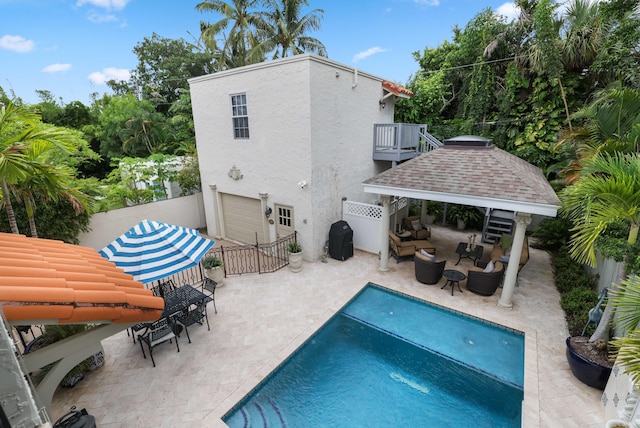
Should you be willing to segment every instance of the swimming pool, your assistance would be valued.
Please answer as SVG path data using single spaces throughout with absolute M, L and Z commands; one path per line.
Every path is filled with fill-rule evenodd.
M 328 427 L 429 426 L 520 427 L 524 374 L 524 336 L 519 332 L 501 327 L 399 294 L 370 283 L 288 359 L 222 418 L 229 427 Z

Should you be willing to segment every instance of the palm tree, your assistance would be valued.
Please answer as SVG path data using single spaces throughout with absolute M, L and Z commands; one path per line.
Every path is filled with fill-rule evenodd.
M 615 308 L 616 314 L 616 324 L 620 329 L 621 336 L 614 339 L 610 343 L 618 350 L 617 355 L 619 363 L 625 367 L 630 376 L 633 383 L 636 384 L 640 381 L 640 361 L 637 356 L 640 355 L 640 327 L 639 329 L 640 318 L 640 279 L 637 275 L 632 275 L 621 283 L 610 295 L 610 303 Z
M 2 193 L 2 203 L 6 209 L 12 233 L 19 233 L 11 200 L 10 186 L 14 186 L 26 181 L 30 177 L 38 174 L 46 164 L 35 160 L 42 151 L 54 147 L 68 154 L 73 153 L 79 145 L 79 138 L 77 134 L 67 129 L 41 124 L 39 115 L 30 111 L 24 107 L 10 103 L 5 107 L 0 108 L 0 189 Z
M 260 54 L 273 51 L 273 59 L 310 52 L 327 57 L 325 45 L 317 39 L 307 35 L 310 31 L 319 30 L 321 25 L 322 16 L 324 12 L 322 9 L 315 9 L 302 16 L 302 6 L 308 6 L 308 0 L 266 0 L 265 3 L 269 10 L 263 13 L 262 26 L 258 28 L 259 32 L 264 40 L 256 49 Z
M 640 154 L 636 153 L 601 153 L 585 162 L 580 178 L 572 185 L 562 190 L 560 196 L 562 203 L 561 212 L 574 222 L 573 236 L 570 242 L 570 254 L 576 261 L 594 266 L 596 262 L 594 243 L 600 234 L 610 225 L 621 220 L 630 224 L 628 242 L 631 246 L 636 243 L 640 222 Z
M 599 235 L 615 222 L 623 221 L 629 224 L 628 244 L 632 245 L 636 243 L 640 226 L 640 153 L 600 153 L 585 162 L 579 178 L 571 185 L 562 190 L 560 197 L 562 202 L 561 213 L 573 221 L 572 236 L 569 244 L 571 256 L 578 262 L 595 266 L 596 260 L 594 244 Z M 595 332 L 589 340 L 593 341 L 606 336 L 613 309 L 611 305 L 607 304 L 604 314 Z
M 222 0 L 205 0 L 195 6 L 197 11 L 204 12 L 213 12 L 223 15 L 221 19 L 212 24 L 201 24 L 201 37 L 205 46 L 219 48 L 215 39 L 218 35 L 223 34 L 224 42 L 218 52 L 218 70 L 228 69 L 262 61 L 264 59 L 250 61 L 249 54 L 260 42 L 255 33 L 257 27 L 261 26 L 259 13 L 249 9 L 256 7 L 258 0 L 233 0 L 228 3 Z
M 574 120 L 582 122 L 581 126 L 575 128 L 573 132 L 564 131 L 555 148 L 570 144 L 575 157 L 562 172 L 567 183 L 571 183 L 578 178 L 583 163 L 599 153 L 613 153 L 618 152 L 631 153 L 639 151 L 640 133 L 640 91 L 625 87 L 620 82 L 599 93 L 596 99 L 589 105 L 580 110 L 573 115 Z
M 35 221 L 35 214 L 37 207 L 37 201 L 57 201 L 61 198 L 65 199 L 70 202 L 76 214 L 79 214 L 84 211 L 92 211 L 94 200 L 77 188 L 71 187 L 70 183 L 73 178 L 73 171 L 67 165 L 56 165 L 44 163 L 40 163 L 32 159 L 31 164 L 34 169 L 34 173 L 29 175 L 26 179 L 15 185 L 9 185 L 9 190 L 16 199 L 24 203 L 29 222 L 31 237 L 38 237 L 37 229 Z
M 587 0 L 573 0 L 568 6 L 564 18 L 564 37 L 561 42 L 561 55 L 566 70 L 575 70 L 581 72 L 589 67 L 596 58 L 605 36 L 605 31 L 599 11 L 598 3 Z

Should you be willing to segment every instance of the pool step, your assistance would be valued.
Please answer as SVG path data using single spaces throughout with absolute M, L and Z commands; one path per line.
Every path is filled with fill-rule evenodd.
M 287 426 L 282 414 L 276 403 L 269 399 L 267 403 L 252 402 L 241 408 L 240 411 L 244 421 L 244 428 L 252 427 L 256 426 L 272 428 L 286 428 Z

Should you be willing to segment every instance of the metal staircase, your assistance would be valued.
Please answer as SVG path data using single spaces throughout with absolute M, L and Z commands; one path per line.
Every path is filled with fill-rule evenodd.
M 503 235 L 506 234 L 513 234 L 513 229 L 514 217 L 515 213 L 511 211 L 492 209 L 488 209 L 485 219 L 482 237 L 482 241 L 486 243 L 492 243 Z

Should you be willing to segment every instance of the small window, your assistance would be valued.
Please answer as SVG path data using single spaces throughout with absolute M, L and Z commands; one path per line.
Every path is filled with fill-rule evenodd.
M 246 98 L 246 94 L 237 94 L 235 95 L 231 95 L 232 113 L 233 128 L 234 134 L 234 139 L 249 139 L 249 129 L 247 105 Z

